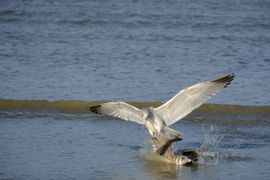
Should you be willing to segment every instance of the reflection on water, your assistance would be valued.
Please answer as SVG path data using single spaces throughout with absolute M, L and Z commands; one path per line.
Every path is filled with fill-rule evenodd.
M 159 156 L 154 154 L 151 152 L 141 152 L 144 151 L 148 151 L 145 149 L 141 149 L 140 156 L 141 157 L 143 162 L 142 163 L 147 172 L 148 172 L 151 179 L 179 179 L 181 176 L 181 172 L 192 171 L 196 171 L 196 170 L 198 167 L 198 165 L 196 164 L 181 166 L 177 166 L 177 165 L 170 162 L 167 162 Z
M 160 179 L 164 178 L 169 179 L 177 179 L 177 174 L 178 174 L 181 167 L 179 167 L 173 164 L 161 162 L 159 161 L 149 161 L 143 164 L 144 166 L 147 170 L 151 176 L 152 179 Z

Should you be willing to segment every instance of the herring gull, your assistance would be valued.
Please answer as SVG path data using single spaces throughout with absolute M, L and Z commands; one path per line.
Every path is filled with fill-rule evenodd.
M 124 102 L 119 101 L 113 102 L 109 102 L 96 106 L 91 106 L 89 110 L 96 113 L 103 114 L 138 123 L 145 126 L 148 130 L 152 138 L 152 144 L 154 148 L 154 152 L 159 155 L 171 160 L 175 161 L 175 163 L 180 165 L 192 162 L 192 159 L 187 156 L 177 154 L 172 151 L 173 144 L 177 141 L 182 140 L 182 133 L 169 127 L 171 125 L 182 119 L 205 102 L 210 98 L 215 95 L 219 92 L 224 88 L 228 86 L 234 78 L 234 73 L 216 79 L 195 84 L 182 90 L 179 92 L 167 102 L 157 108 L 151 107 L 140 109 Z

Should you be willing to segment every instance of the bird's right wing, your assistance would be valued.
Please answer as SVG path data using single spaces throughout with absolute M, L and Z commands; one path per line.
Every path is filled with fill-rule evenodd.
M 141 124 L 145 124 L 144 119 L 143 121 L 144 113 L 146 113 L 142 110 L 126 103 L 122 102 L 108 102 L 97 106 L 93 106 L 89 107 L 89 110 L 96 113 L 103 114 L 115 117 L 129 121 L 132 121 Z

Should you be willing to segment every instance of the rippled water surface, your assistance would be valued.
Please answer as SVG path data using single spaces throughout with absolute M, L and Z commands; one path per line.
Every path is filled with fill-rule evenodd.
M 148 134 L 147 130 L 139 125 L 103 116 L 98 116 L 90 114 L 71 114 L 20 112 L 0 112 L 0 179 L 95 179 L 206 179 L 269 179 L 269 169 L 270 165 L 269 150 L 270 145 L 269 116 L 256 118 L 258 122 L 255 126 L 245 122 L 245 116 L 231 116 L 238 124 L 233 125 L 220 115 L 195 114 L 180 123 L 175 124 L 173 128 L 184 132 L 184 140 L 176 144 L 176 148 L 194 148 L 200 151 L 200 158 L 198 166 L 186 167 L 180 167 L 156 161 L 151 161 L 141 155 L 142 151 L 147 148 Z M 208 119 L 216 119 L 216 123 L 208 120 Z M 219 121 L 223 121 L 222 125 L 217 123 Z M 198 120 L 202 123 L 197 123 L 193 121 Z
M 166 1 L 157 0 L 141 1 L 125 1 L 117 0 L 113 1 L 95 0 L 56 0 L 52 1 L 38 0 L 11 0 L 13 1 L 0 1 L 0 98 L 23 99 L 46 99 L 50 100 L 63 99 L 98 100 L 106 100 L 117 99 L 133 101 L 155 101 L 166 100 L 181 89 L 196 82 L 211 79 L 228 73 L 235 72 L 237 77 L 232 86 L 219 97 L 211 101 L 217 103 L 259 105 L 270 105 L 269 89 L 270 69 L 270 34 L 269 27 L 270 5 L 269 1 L 243 0 L 234 1 L 222 0 L 218 1 L 212 0 L 198 1 L 194 0 Z
M 1 100 L 0 105 L 10 105 L 8 109 L 0 109 L 0 179 L 204 179 L 269 179 L 270 157 L 269 114 L 266 108 L 260 115 L 256 109 L 249 113 L 229 113 L 213 113 L 210 106 L 202 113 L 194 113 L 172 127 L 184 133 L 184 140 L 176 144 L 176 148 L 194 148 L 200 151 L 199 165 L 189 167 L 181 167 L 147 160 L 142 154 L 147 147 L 148 135 L 144 127 L 105 116 L 98 116 L 75 109 L 76 113 L 65 113 L 43 110 L 40 105 L 44 104 L 52 108 L 65 109 L 94 100 L 155 101 L 165 101 L 183 88 L 194 83 L 218 77 L 233 72 L 237 75 L 232 84 L 209 102 L 223 104 L 233 104 L 258 106 L 270 104 L 270 45 L 270 2 L 266 0 L 178 0 L 149 0 L 145 1 L 137 0 L 13 0 L 7 1 L 1 0 L 0 5 L 0 99 L 16 99 L 12 101 Z M 26 101 L 16 101 L 19 99 L 26 99 L 34 111 L 21 108 Z M 62 108 L 56 100 L 76 100 L 66 102 Z M 52 103 L 32 101 L 37 99 L 54 101 Z

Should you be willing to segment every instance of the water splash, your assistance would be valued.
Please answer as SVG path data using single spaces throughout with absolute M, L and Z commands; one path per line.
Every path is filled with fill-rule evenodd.
M 154 154 L 153 149 L 150 139 L 146 139 L 148 140 L 144 140 L 146 141 L 144 142 L 139 150 L 139 156 L 143 159 L 149 160 L 157 158 L 155 156 L 155 152 Z
M 204 139 L 202 144 L 199 149 L 199 159 L 198 163 L 200 164 L 209 165 L 218 165 L 220 160 L 221 156 L 217 149 L 219 144 L 223 137 L 217 134 L 215 130 L 214 126 L 206 127 L 205 124 L 202 128 L 204 135 Z
M 219 128 L 216 127 L 212 125 L 208 126 L 204 125 L 202 126 L 203 136 L 203 141 L 201 145 L 198 150 L 197 149 L 199 155 L 198 164 L 205 165 L 210 165 L 215 166 L 219 164 L 221 159 L 232 160 L 237 160 L 243 157 L 238 155 L 236 151 L 238 147 L 240 142 L 237 140 L 234 144 L 230 144 L 229 148 L 227 147 L 226 142 L 228 139 L 228 137 L 233 136 L 233 135 L 226 131 L 225 135 L 221 133 Z M 139 149 L 139 157 L 143 159 L 145 159 L 149 161 L 164 162 L 164 161 L 168 162 L 168 161 L 155 153 L 154 153 L 152 145 L 150 139 L 148 139 L 139 147 L 143 147 Z M 226 148 L 222 148 L 224 145 L 225 142 Z
M 222 156 L 218 151 L 217 149 L 220 142 L 223 137 L 217 134 L 216 130 L 215 130 L 214 126 L 203 126 L 202 128 L 204 135 L 204 139 L 202 144 L 198 150 L 199 156 L 198 164 L 209 165 L 218 165 L 219 161 Z M 153 148 L 150 139 L 148 139 L 140 146 L 142 147 L 139 151 L 139 157 L 148 161 L 160 163 L 166 161 L 162 157 L 153 152 Z

